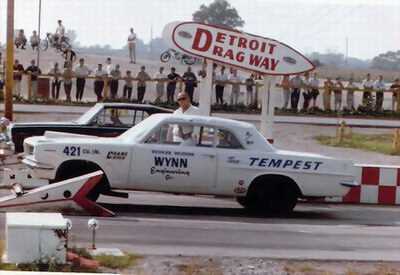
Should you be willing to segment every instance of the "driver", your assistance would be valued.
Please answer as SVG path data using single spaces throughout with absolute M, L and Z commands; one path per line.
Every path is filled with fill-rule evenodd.
M 122 126 L 123 124 L 119 118 L 119 113 L 117 109 L 111 109 L 110 119 L 113 124 L 113 126 Z

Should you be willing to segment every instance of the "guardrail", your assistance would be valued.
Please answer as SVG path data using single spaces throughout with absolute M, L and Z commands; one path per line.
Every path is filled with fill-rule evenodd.
M 400 88 L 396 89 L 387 89 L 383 90 L 369 89 L 367 90 L 362 88 L 350 89 L 345 87 L 341 90 L 346 91 L 350 90 L 355 93 L 363 93 L 363 92 L 400 94 Z M 91 75 L 85 77 L 85 79 L 96 80 L 101 80 L 105 82 L 104 89 L 104 96 L 107 98 L 109 95 L 110 86 L 109 83 L 112 79 L 117 79 L 110 76 L 102 77 L 98 77 Z M 225 85 L 229 85 L 250 86 L 244 82 L 222 81 L 214 80 L 212 84 L 220 83 Z M 31 73 L 25 72 L 21 74 L 28 76 L 28 99 L 31 99 L 32 94 L 31 89 Z M 254 84 L 250 85 L 255 88 L 255 98 L 258 98 L 259 91 L 264 85 L 256 81 Z M 173 81 L 166 79 L 158 79 L 154 78 L 143 82 L 169 83 Z M 180 79 L 175 82 L 177 82 L 179 91 L 183 90 L 184 80 Z M 395 111 L 400 112 L 400 96 L 397 96 L 396 99 L 397 106 Z M 51 74 L 39 74 L 38 77 L 41 78 L 51 78 L 55 76 Z M 324 86 L 321 86 L 317 88 L 321 93 L 325 92 L 328 88 Z M 135 77 L 131 78 L 133 82 L 137 82 L 141 80 Z M 127 77 L 116 78 L 120 81 L 124 81 Z M 327 90 L 332 93 L 335 89 L 332 87 Z M 282 88 L 282 85 L 276 84 L 276 88 Z M 301 89 L 305 89 L 310 88 L 307 86 L 302 86 Z M 200 84 L 202 80 L 198 80 L 194 83 Z M 71 78 L 76 80 L 76 75 Z M 62 73 L 60 78 L 62 81 Z M 293 88 L 289 86 L 288 88 Z

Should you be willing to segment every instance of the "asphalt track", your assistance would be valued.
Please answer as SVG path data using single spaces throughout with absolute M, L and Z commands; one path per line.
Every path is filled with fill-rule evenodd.
M 235 201 L 198 196 L 194 197 L 185 196 L 135 192 L 130 194 L 130 199 L 121 199 L 101 197 L 102 204 L 118 214 L 114 218 L 98 218 L 100 225 L 97 235 L 97 247 L 119 248 L 141 254 L 162 255 L 211 256 L 260 257 L 294 259 L 348 260 L 369 260 L 396 261 L 400 260 L 400 224 L 399 207 L 394 207 L 300 203 L 291 216 L 283 218 L 249 216 Z M 72 245 L 80 245 L 89 246 L 91 236 L 87 226 L 88 216 L 70 216 L 73 223 L 71 241 Z M 0 221 L 1 236 L 4 236 L 4 216 L 2 213 Z

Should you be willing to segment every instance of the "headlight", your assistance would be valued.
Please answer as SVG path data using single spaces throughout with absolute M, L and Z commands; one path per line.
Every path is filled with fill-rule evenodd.
M 27 143 L 24 143 L 24 154 L 27 155 L 32 155 L 34 152 L 34 146 Z

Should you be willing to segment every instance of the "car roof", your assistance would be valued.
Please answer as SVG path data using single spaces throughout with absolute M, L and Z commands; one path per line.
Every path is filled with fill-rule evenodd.
M 161 107 L 149 104 L 141 104 L 131 103 L 111 102 L 105 102 L 103 103 L 98 103 L 95 105 L 99 105 L 105 107 L 114 107 L 138 109 L 149 109 L 163 111 L 167 113 L 171 113 L 174 111 L 173 110 L 166 108 Z
M 188 115 L 166 114 L 155 114 L 151 116 L 159 117 L 160 120 L 167 121 L 182 122 L 193 123 L 206 124 L 211 126 L 227 128 L 238 128 L 255 129 L 254 125 L 250 124 L 250 123 L 234 120 L 223 118 L 208 116 Z

